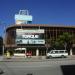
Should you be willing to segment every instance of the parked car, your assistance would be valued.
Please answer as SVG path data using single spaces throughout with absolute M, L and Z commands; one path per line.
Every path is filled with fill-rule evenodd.
M 47 53 L 46 58 L 58 57 L 62 57 L 63 58 L 68 56 L 68 52 L 65 50 L 51 50 L 51 51 Z

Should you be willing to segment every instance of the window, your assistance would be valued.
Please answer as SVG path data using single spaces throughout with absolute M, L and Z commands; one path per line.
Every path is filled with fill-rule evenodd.
M 59 53 L 64 53 L 64 51 L 59 51 Z
M 50 52 L 53 53 L 53 51 Z
M 68 53 L 66 50 L 65 53 Z
M 58 51 L 55 51 L 55 53 L 58 53 Z

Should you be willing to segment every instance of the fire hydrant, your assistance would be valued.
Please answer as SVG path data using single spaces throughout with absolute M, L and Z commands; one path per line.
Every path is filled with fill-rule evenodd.
M 8 58 L 10 58 L 10 53 L 11 52 L 7 51 L 6 56 Z

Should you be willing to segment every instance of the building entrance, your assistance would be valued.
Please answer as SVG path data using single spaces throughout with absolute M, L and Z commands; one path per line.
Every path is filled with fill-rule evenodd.
M 14 49 L 14 56 L 25 56 L 26 58 L 27 54 L 30 54 L 32 56 L 45 56 L 46 54 L 46 49 L 45 48 L 37 47 L 39 48 L 35 47 L 30 48 L 32 47 L 29 47 L 25 48 L 18 48 Z

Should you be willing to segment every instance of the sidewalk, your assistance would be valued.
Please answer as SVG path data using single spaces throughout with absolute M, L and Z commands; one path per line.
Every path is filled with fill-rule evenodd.
M 75 58 L 75 55 L 69 55 L 68 58 Z
M 52 61 L 59 60 L 59 61 L 63 59 L 66 60 L 74 60 L 75 59 L 75 55 L 71 55 L 73 56 L 69 56 L 66 58 L 62 58 L 54 59 L 56 58 L 51 59 L 47 59 L 44 57 L 32 58 L 34 57 L 29 58 L 21 57 L 14 57 L 14 56 L 10 58 L 5 58 L 7 57 L 0 56 L 0 61 L 5 62 L 38 62 L 42 61 L 40 62 L 45 61 Z
M 42 61 L 46 61 L 47 59 L 39 57 L 35 58 L 31 57 L 32 58 L 28 57 L 29 58 L 21 57 L 14 57 L 14 56 L 10 58 L 2 57 L 4 58 L 0 61 L 11 62 L 30 62 L 28 61 L 33 62 L 37 62 Z
M 3 61 L 3 56 L 0 56 L 0 61 Z

